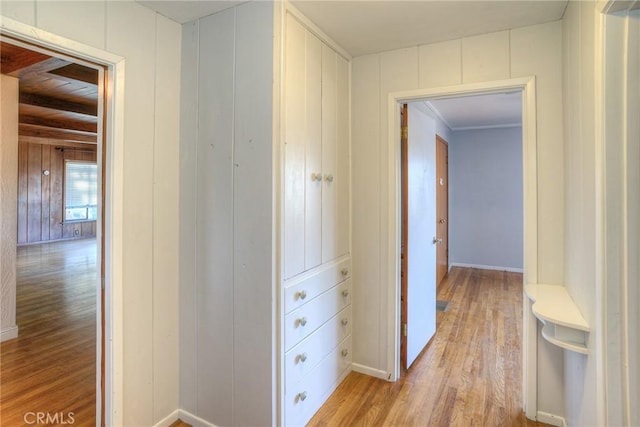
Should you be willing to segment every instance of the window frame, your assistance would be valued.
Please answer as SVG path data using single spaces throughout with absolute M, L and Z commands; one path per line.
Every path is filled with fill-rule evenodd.
M 99 190 L 97 187 L 98 183 L 97 170 L 97 161 L 87 160 L 64 159 L 63 172 L 63 180 L 62 184 L 63 188 L 63 204 L 62 208 L 63 210 L 62 215 L 63 219 L 63 223 L 75 223 L 96 221 L 98 219 L 89 219 L 89 209 L 93 207 L 97 209 L 98 207 L 98 200 Z M 67 197 L 68 193 L 67 188 L 67 166 L 69 163 L 92 165 L 96 167 L 96 205 L 86 205 L 86 215 L 85 219 L 67 219 Z

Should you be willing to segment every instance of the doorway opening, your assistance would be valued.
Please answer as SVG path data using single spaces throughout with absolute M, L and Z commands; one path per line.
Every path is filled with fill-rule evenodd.
M 0 40 L 2 80 L 16 90 L 3 92 L 3 106 L 10 106 L 18 113 L 11 117 L 3 111 L 3 126 L 13 129 L 12 142 L 3 141 L 3 156 L 16 164 L 3 173 L 2 179 L 16 189 L 11 203 L 15 221 L 10 232 L 13 248 L 12 265 L 2 265 L 14 272 L 11 298 L 3 298 L 2 304 L 12 305 L 15 327 L 13 336 L 4 336 L 0 349 L 2 363 L 0 381 L 3 423 L 17 425 L 38 423 L 104 425 L 105 391 L 105 269 L 107 164 L 106 113 L 106 70 L 104 66 L 14 37 L 3 34 Z M 9 229 L 8 216 L 2 216 L 3 229 Z
M 402 365 L 401 358 L 402 337 L 407 329 L 411 329 L 411 314 L 407 314 L 409 325 L 405 326 L 402 318 L 401 267 L 405 260 L 401 259 L 402 237 L 401 217 L 402 213 L 402 186 L 401 114 L 402 104 L 428 100 L 433 101 L 464 96 L 496 94 L 511 92 L 518 92 L 522 94 L 522 175 L 522 221 L 523 255 L 522 274 L 519 284 L 535 283 L 537 278 L 537 189 L 535 111 L 535 78 L 525 78 L 436 89 L 428 89 L 389 94 L 389 152 L 390 162 L 389 225 L 392 234 L 390 238 L 392 248 L 389 259 L 390 282 L 395 284 L 390 290 L 390 300 L 394 305 L 390 307 L 389 334 L 395 342 L 389 353 L 391 380 L 399 379 Z M 529 418 L 534 417 L 536 412 L 536 322 L 531 313 L 529 301 L 524 297 L 521 301 L 522 334 L 520 338 L 522 346 L 522 407 Z M 430 236 L 429 243 L 437 244 L 437 236 Z M 435 294 L 435 272 L 434 270 L 433 285 Z M 434 213 L 433 230 L 436 224 Z

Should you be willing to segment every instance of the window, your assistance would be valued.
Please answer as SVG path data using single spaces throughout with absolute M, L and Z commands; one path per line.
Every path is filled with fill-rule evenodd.
M 93 220 L 97 220 L 97 165 L 94 163 L 66 160 L 65 165 L 65 181 L 64 185 L 65 203 L 65 221 Z

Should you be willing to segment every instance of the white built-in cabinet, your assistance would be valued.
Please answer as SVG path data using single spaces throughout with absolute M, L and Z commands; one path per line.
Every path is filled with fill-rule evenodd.
M 290 426 L 304 425 L 324 402 L 351 369 L 351 297 L 350 216 L 350 62 L 288 10 L 285 21 L 284 54 L 284 73 L 283 194 L 282 285 L 283 387 L 283 424 Z

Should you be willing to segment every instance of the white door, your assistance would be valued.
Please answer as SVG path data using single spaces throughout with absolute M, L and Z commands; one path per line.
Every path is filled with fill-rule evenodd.
M 436 233 L 436 136 L 435 120 L 422 111 L 424 107 L 417 104 L 409 104 L 408 108 L 407 181 L 408 188 L 407 195 L 407 296 L 407 358 L 406 367 L 410 367 L 420 353 L 435 333 L 436 321 L 436 247 L 434 240 Z

